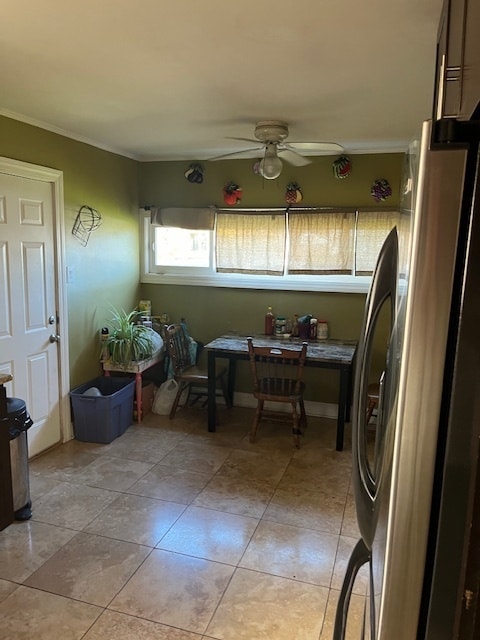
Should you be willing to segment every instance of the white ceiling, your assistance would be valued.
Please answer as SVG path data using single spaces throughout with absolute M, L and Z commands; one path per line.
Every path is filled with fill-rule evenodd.
M 139 160 L 202 160 L 251 146 L 246 142 L 227 140 L 228 136 L 252 138 L 256 121 L 275 118 L 289 123 L 290 135 L 287 141 L 328 141 L 340 143 L 350 153 L 403 150 L 423 119 L 431 115 L 434 77 L 436 35 L 442 0 L 184 0 L 41 0 L 11 0 L 3 4 L 0 35 L 0 113 Z

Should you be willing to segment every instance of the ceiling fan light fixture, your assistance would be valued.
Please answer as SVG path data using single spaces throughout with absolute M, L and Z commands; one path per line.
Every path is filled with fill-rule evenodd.
M 264 158 L 260 161 L 259 170 L 260 174 L 266 179 L 272 180 L 277 178 L 281 173 L 283 166 L 282 162 L 277 154 L 276 146 L 273 144 L 268 144 L 267 147 Z

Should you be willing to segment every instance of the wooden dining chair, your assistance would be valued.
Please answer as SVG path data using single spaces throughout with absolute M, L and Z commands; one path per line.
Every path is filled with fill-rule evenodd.
M 303 396 L 305 387 L 302 381 L 303 371 L 306 359 L 307 343 L 303 343 L 301 347 L 282 347 L 254 346 L 252 338 L 247 338 L 248 348 L 254 385 L 253 394 L 257 401 L 257 406 L 250 436 L 250 442 L 254 443 L 260 420 L 273 420 L 291 423 L 294 444 L 298 449 L 300 445 L 300 437 L 307 425 Z M 265 402 L 287 403 L 292 406 L 292 414 L 264 407 Z
M 188 389 L 187 404 L 192 389 L 196 396 L 208 396 L 208 372 L 196 365 L 196 346 L 192 348 L 191 339 L 186 333 L 182 324 L 172 324 L 164 328 L 163 337 L 173 372 L 173 377 L 178 384 L 178 390 L 171 408 L 169 416 L 170 420 L 174 417 L 183 393 Z M 216 371 L 216 386 L 225 400 L 226 405 L 229 409 L 231 405 L 228 395 L 225 377 L 227 369 L 223 368 Z

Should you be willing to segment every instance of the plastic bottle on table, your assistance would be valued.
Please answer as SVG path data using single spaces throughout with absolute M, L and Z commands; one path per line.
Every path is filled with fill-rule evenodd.
M 269 306 L 267 310 L 267 312 L 265 316 L 265 335 L 272 335 L 274 334 L 275 322 L 275 317 L 271 306 Z

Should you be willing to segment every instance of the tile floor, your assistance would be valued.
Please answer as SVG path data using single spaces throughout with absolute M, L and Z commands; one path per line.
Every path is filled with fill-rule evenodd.
M 220 410 L 219 430 L 213 434 L 206 432 L 206 411 L 196 407 L 180 409 L 173 421 L 150 413 L 141 425 L 132 425 L 124 435 L 107 445 L 72 441 L 30 462 L 30 478 L 33 513 L 31 521 L 13 524 L 0 533 L 0 640 L 202 640 L 331 640 L 336 602 L 345 566 L 358 534 L 350 485 L 351 449 L 348 434 L 344 452 L 335 452 L 335 421 L 311 417 L 300 450 L 294 450 L 287 426 L 262 423 L 256 444 L 249 444 L 248 433 L 254 411 L 247 409 Z M 354 626 L 359 624 L 366 584 L 360 577 L 356 584 Z

